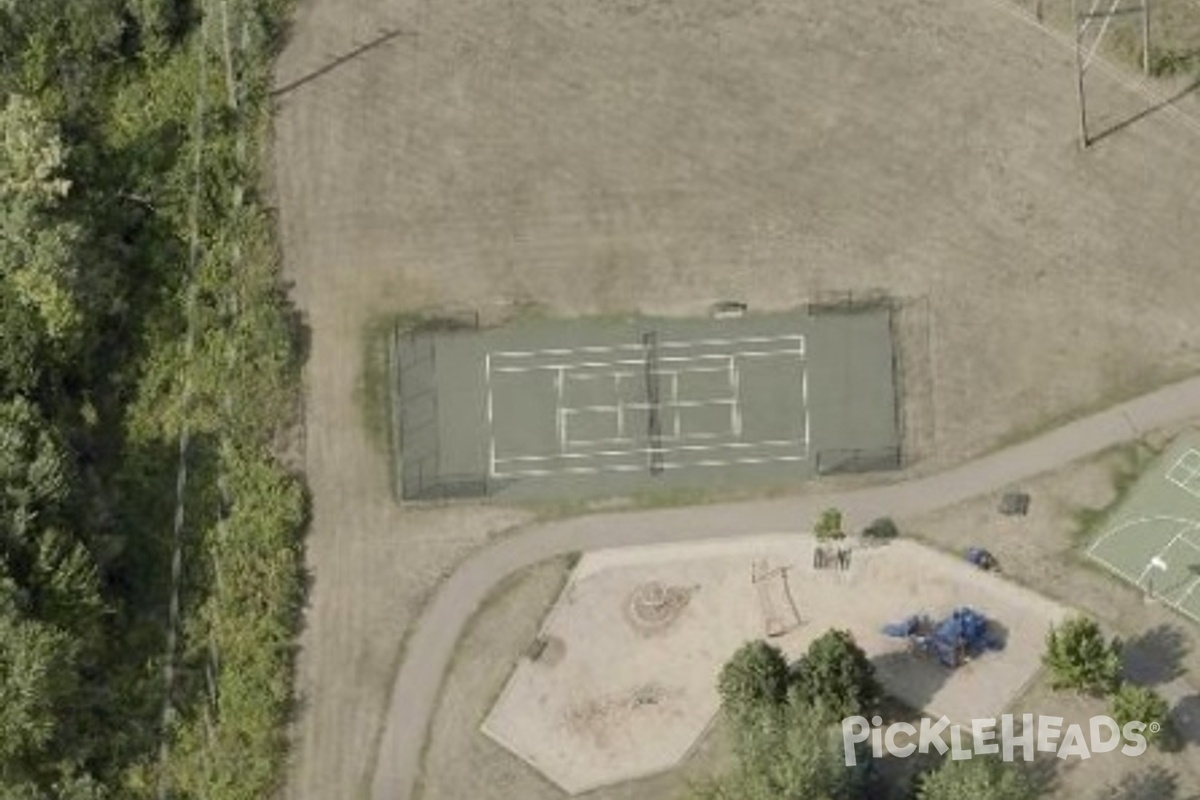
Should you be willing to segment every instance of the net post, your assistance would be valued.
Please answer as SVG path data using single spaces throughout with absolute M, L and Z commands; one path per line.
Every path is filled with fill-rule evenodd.
M 648 330 L 643 336 L 645 383 L 648 413 L 647 418 L 649 445 L 648 461 L 650 474 L 655 475 L 661 474 L 664 469 L 663 459 L 658 376 L 658 347 L 657 332 Z

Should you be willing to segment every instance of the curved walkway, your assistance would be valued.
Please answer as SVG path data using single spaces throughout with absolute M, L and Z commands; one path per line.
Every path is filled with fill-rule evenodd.
M 372 783 L 372 800 L 409 800 L 419 769 L 423 746 L 458 639 L 477 608 L 500 581 L 516 571 L 561 554 L 617 546 L 678 541 L 808 529 L 823 508 L 838 506 L 852 524 L 880 516 L 905 517 L 942 508 L 981 494 L 988 493 L 1122 443 L 1129 442 L 1156 428 L 1200 417 L 1200 380 L 1197 376 L 1066 425 L 1021 444 L 1010 447 L 932 476 L 884 486 L 837 493 L 821 493 L 766 501 L 578 517 L 534 526 L 504 538 L 473 554 L 439 587 L 408 641 L 406 657 L 396 677 Z

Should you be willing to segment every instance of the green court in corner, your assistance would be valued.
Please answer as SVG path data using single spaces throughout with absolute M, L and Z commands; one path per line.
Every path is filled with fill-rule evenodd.
M 1200 432 L 1192 430 L 1178 437 L 1161 457 L 1151 464 L 1106 523 L 1102 532 L 1089 548 L 1090 556 L 1119 576 L 1134 584 L 1150 598 L 1163 603 L 1195 621 L 1200 622 Z

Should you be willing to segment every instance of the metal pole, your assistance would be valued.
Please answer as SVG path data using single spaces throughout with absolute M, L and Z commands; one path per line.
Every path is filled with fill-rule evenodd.
M 1143 71 L 1146 76 L 1150 76 L 1150 0 L 1143 0 Z
M 1084 85 L 1084 72 L 1082 58 L 1082 38 L 1083 32 L 1080 26 L 1077 10 L 1077 0 L 1072 0 L 1071 7 L 1072 22 L 1075 27 L 1075 55 L 1077 79 L 1077 88 L 1079 112 L 1079 127 L 1081 148 L 1086 149 L 1089 145 L 1089 141 L 1087 129 L 1085 92 Z

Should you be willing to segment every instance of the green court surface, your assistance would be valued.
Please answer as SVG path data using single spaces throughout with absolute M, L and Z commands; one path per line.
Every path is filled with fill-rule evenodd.
M 1105 525 L 1103 530 L 1089 548 L 1090 556 L 1152 597 L 1200 623 L 1200 433 L 1190 431 L 1177 438 L 1166 452 L 1152 463 Z
M 657 489 L 785 485 L 822 473 L 899 467 L 900 459 L 890 311 L 878 309 L 836 314 L 787 313 L 718 320 L 650 318 L 546 320 L 484 330 L 398 331 L 394 345 L 398 494 L 405 500 L 494 495 L 515 498 L 569 498 L 628 494 Z

